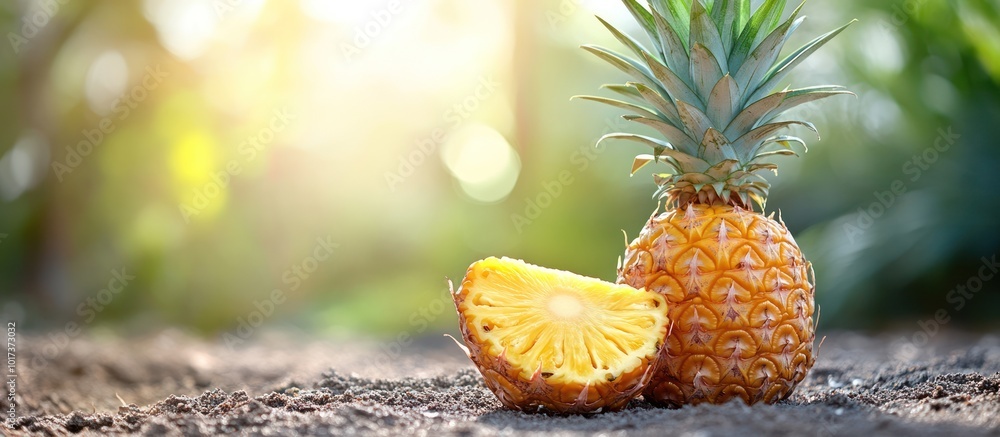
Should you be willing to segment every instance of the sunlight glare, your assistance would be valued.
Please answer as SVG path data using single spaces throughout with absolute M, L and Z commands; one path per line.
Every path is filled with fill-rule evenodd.
M 303 13 L 310 18 L 323 22 L 341 24 L 350 27 L 361 25 L 370 18 L 369 16 L 370 12 L 380 5 L 380 2 L 370 2 L 347 0 L 300 0 L 300 6 Z

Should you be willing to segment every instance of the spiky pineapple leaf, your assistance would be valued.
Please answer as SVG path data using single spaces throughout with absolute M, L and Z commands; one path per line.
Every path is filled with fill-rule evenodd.
M 729 141 L 724 135 L 713 128 L 709 128 L 706 132 L 703 140 L 701 143 L 701 151 L 700 155 L 708 162 L 716 162 L 733 159 L 738 159 Z
M 653 179 L 658 188 L 652 198 L 664 198 L 668 197 L 668 193 L 677 185 L 676 176 L 669 173 L 659 173 L 653 175 Z
M 683 100 L 699 107 L 699 109 L 704 109 L 705 102 L 702 102 L 697 94 L 675 73 L 659 62 L 647 56 L 644 60 L 647 64 L 653 75 L 665 87 L 670 90 L 670 96 L 673 101 Z
M 716 26 L 719 30 L 724 48 L 723 55 L 728 56 L 740 31 L 737 27 L 739 23 L 739 14 L 741 10 L 740 2 L 745 2 L 745 0 L 716 0 L 712 7 L 711 14 L 712 19 Z
M 796 18 L 802 6 L 794 10 L 788 20 L 768 35 L 753 51 L 741 66 L 735 77 L 740 87 L 748 92 L 745 98 L 749 99 L 751 93 L 758 87 L 775 63 L 785 43 L 791 35 L 799 26 L 806 17 Z
M 754 163 L 747 166 L 747 171 L 750 172 L 766 171 L 770 171 L 777 176 L 778 165 L 771 163 Z
M 800 156 L 794 151 L 785 149 L 777 150 L 766 152 L 761 153 L 756 156 L 754 160 L 755 161 L 772 157 L 777 156 Z
M 652 41 L 658 52 L 662 56 L 663 52 L 662 48 L 657 37 L 656 28 L 651 13 L 644 7 L 635 0 L 623 0 L 623 2 L 636 21 L 640 24 Z
M 601 86 L 601 87 L 612 91 L 618 94 L 628 97 L 638 99 L 642 99 L 641 94 L 633 87 L 625 85 L 613 84 L 606 84 Z
M 696 156 L 698 149 L 698 145 L 687 133 L 675 126 L 658 119 L 631 115 L 626 115 L 622 117 L 627 120 L 648 126 L 656 130 L 664 136 L 667 141 L 674 145 L 677 150 Z
M 762 119 L 764 117 L 780 105 L 785 96 L 781 93 L 775 93 L 757 101 L 743 109 L 727 127 L 724 131 L 725 135 L 730 138 L 737 138 L 755 128 Z
M 639 170 L 651 162 L 655 161 L 657 159 L 652 155 L 644 154 L 640 154 L 635 157 L 633 163 L 632 168 L 630 172 L 630 176 L 634 176 Z
M 639 93 L 642 99 L 666 116 L 668 123 L 681 128 L 681 121 L 677 110 L 674 104 L 644 84 L 630 81 L 627 85 L 635 88 Z
M 671 28 L 675 30 L 677 35 L 685 47 L 690 47 L 689 41 L 690 31 L 690 22 L 691 10 L 689 6 L 691 4 L 690 0 L 651 0 L 652 8 L 656 11 L 660 13 L 662 17 L 666 19 Z
M 740 164 L 738 160 L 734 159 L 728 159 L 723 161 L 722 161 L 708 169 L 705 173 L 714 180 L 723 180 L 732 177 L 737 176 L 738 172 L 734 172 L 734 168 L 737 168 Z
M 652 73 L 647 66 L 635 60 L 602 47 L 591 45 L 585 45 L 580 47 L 614 66 L 620 70 L 631 76 L 635 79 L 653 87 L 659 87 L 656 83 L 656 78 Z
M 641 135 L 625 133 L 613 133 L 602 136 L 598 141 L 598 144 L 606 140 L 613 139 L 619 139 L 632 141 L 641 143 L 654 148 L 654 155 L 658 157 L 663 156 L 669 157 L 679 164 L 677 170 L 684 172 L 703 172 L 710 167 L 706 161 L 697 157 L 675 150 L 671 144 L 651 137 Z
M 728 59 L 729 71 L 738 71 L 751 52 L 775 27 L 785 7 L 785 0 L 766 0 L 753 14 L 740 35 Z
M 806 127 L 818 135 L 818 131 L 812 123 L 801 121 L 788 121 L 766 124 L 755 129 L 740 137 L 732 143 L 734 148 L 743 159 L 744 162 L 749 161 L 754 157 L 763 145 L 765 141 L 779 131 L 794 125 L 800 125 Z
M 694 0 L 692 4 L 691 15 L 690 42 L 692 63 L 695 64 L 695 49 L 700 44 L 711 57 L 715 58 L 716 64 L 715 68 L 722 72 L 729 71 L 727 56 L 728 51 L 725 49 L 719 29 L 713 21 L 701 0 Z M 697 83 L 699 75 L 715 71 L 707 70 L 692 70 L 692 77 Z M 721 72 L 717 77 L 710 81 L 712 86 L 721 76 Z
M 618 108 L 637 112 L 642 115 L 655 119 L 658 119 L 666 121 L 666 116 L 658 112 L 654 109 L 649 108 L 636 104 L 619 100 L 598 96 L 579 95 L 571 97 L 571 99 L 579 99 L 593 101 L 609 105 Z
M 670 94 L 664 89 L 661 83 L 664 83 L 657 74 L 648 67 L 664 67 L 647 53 L 642 54 L 643 59 L 648 62 L 645 64 L 599 46 L 585 45 L 582 48 L 613 65 L 643 84 L 652 89 L 665 98 L 670 98 Z
M 698 189 L 715 181 L 715 179 L 703 173 L 689 173 L 681 176 L 681 180 L 678 180 L 678 184 L 695 186 Z
M 774 143 L 778 144 L 787 149 L 791 149 L 791 143 L 796 143 L 802 146 L 804 154 L 808 152 L 808 147 L 805 141 L 798 137 L 785 135 L 783 135 L 770 138 L 765 140 L 762 144 L 761 148 L 769 144 Z
M 734 50 L 739 38 L 749 21 L 751 16 L 751 0 L 738 0 L 738 10 L 737 21 L 735 24 L 734 32 L 732 36 L 733 40 L 733 48 Z
M 685 101 L 677 100 L 676 104 L 680 118 L 687 131 L 694 140 L 700 143 L 703 139 L 706 133 L 712 126 L 711 120 L 702 111 L 695 107 L 686 103 Z
M 652 13 L 658 32 L 665 62 L 668 68 L 678 74 L 679 77 L 689 85 L 692 83 L 690 72 L 689 50 L 685 43 L 678 35 L 674 29 L 664 17 L 655 8 Z
M 711 185 L 713 189 L 716 193 L 717 195 L 721 196 L 723 192 L 726 185 L 727 185 L 725 181 L 720 181 L 718 182 L 712 183 Z
M 761 162 L 763 163 L 751 164 L 747 166 L 747 171 L 752 172 L 765 171 L 769 171 L 776 176 L 778 175 L 778 165 L 768 162 Z
M 655 162 L 659 162 L 667 164 L 677 172 L 681 172 L 681 170 L 677 168 L 678 164 L 676 160 L 668 156 L 658 156 L 647 154 L 641 154 L 634 157 L 633 165 L 629 176 L 633 176 L 640 170 L 650 163 Z M 664 174 L 654 175 L 654 180 L 659 176 L 663 177 Z M 666 175 L 667 178 L 672 175 Z
M 749 101 L 753 101 L 768 93 L 777 86 L 780 81 L 793 69 L 813 53 L 852 24 L 858 20 L 853 20 L 839 28 L 818 37 L 805 45 L 791 54 L 772 68 L 767 74 L 761 84 L 751 96 Z
M 697 42 L 691 49 L 691 59 L 690 66 L 695 88 L 699 96 L 709 96 L 712 89 L 723 76 L 723 71 L 717 62 L 715 57 L 710 53 L 709 49 Z
M 785 112 L 800 105 L 829 97 L 840 95 L 852 95 L 857 96 L 853 92 L 847 91 L 845 87 L 839 86 L 819 86 L 785 91 L 784 97 L 778 105 L 761 118 L 765 124 L 776 118 Z
M 639 57 L 643 57 L 643 53 L 650 53 L 640 43 L 628 35 L 622 32 L 600 17 L 596 17 L 609 31 L 616 39 L 628 48 Z
M 715 86 L 710 94 L 707 109 L 707 114 L 714 126 L 727 126 L 733 119 L 740 105 L 740 89 L 735 80 L 727 73 Z
M 831 86 L 827 85 L 790 90 L 770 94 L 744 108 L 723 132 L 731 138 L 740 136 L 758 126 L 770 122 L 785 112 L 800 105 L 814 101 L 838 95 L 855 95 L 841 86 Z
M 779 25 L 781 17 L 787 3 L 783 0 L 779 4 L 775 9 L 773 13 L 767 17 L 766 16 L 765 25 L 761 28 L 765 31 L 762 33 L 758 33 L 753 44 L 755 45 L 759 44 L 765 36 L 773 31 Z M 799 7 L 800 9 L 805 0 L 803 0 Z

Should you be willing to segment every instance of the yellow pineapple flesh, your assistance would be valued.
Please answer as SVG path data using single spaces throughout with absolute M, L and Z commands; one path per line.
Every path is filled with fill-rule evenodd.
M 665 295 L 673 324 L 650 383 L 643 393 L 647 400 L 672 406 L 705 402 L 721 403 L 737 397 L 750 404 L 762 401 L 771 403 L 787 397 L 815 363 L 812 351 L 815 334 L 813 321 L 814 283 L 811 266 L 805 259 L 784 224 L 757 213 L 731 206 L 690 204 L 683 208 L 673 209 L 652 218 L 626 250 L 624 263 L 619 272 L 619 282 Z
M 667 331 L 668 322 L 666 301 L 661 295 L 570 273 L 531 265 L 519 260 L 488 258 L 471 265 L 459 289 L 453 293 L 462 333 L 470 357 L 483 376 L 488 387 L 506 407 L 530 412 L 580 413 L 619 410 L 640 393 L 649 379 Z

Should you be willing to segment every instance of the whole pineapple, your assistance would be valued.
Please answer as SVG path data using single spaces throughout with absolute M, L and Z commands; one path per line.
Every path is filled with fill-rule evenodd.
M 659 137 L 616 132 L 600 139 L 629 139 L 652 147 L 653 153 L 636 157 L 631 174 L 652 161 L 667 165 L 669 173 L 654 175 L 658 197 L 666 201 L 666 212 L 650 218 L 638 237 L 629 244 L 619 268 L 619 282 L 665 295 L 672 327 L 644 395 L 649 401 L 669 405 L 721 403 L 738 397 L 747 403 L 775 402 L 788 396 L 813 365 L 815 282 L 810 265 L 783 223 L 753 210 L 755 204 L 763 211 L 770 183 L 758 173 L 778 168 L 768 158 L 794 154 L 792 143 L 806 147 L 802 139 L 778 133 L 795 124 L 816 131 L 807 121 L 778 121 L 777 116 L 798 105 L 832 96 L 851 93 L 836 85 L 772 92 L 792 69 L 848 25 L 819 37 L 779 61 L 779 51 L 804 18 L 798 18 L 801 5 L 784 21 L 780 20 L 785 0 L 767 0 L 751 14 L 749 0 L 715 0 L 706 5 L 700 0 L 651 0 L 649 9 L 632 0 L 623 2 L 651 39 L 652 51 L 602 20 L 616 38 L 638 57 L 638 61 L 593 45 L 584 48 L 629 74 L 635 81 L 606 87 L 634 102 L 587 96 L 583 97 L 635 112 L 623 118 L 654 129 Z

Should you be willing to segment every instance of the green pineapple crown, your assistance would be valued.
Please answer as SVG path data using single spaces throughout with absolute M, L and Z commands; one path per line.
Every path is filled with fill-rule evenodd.
M 638 60 L 590 44 L 582 47 L 631 76 L 635 80 L 622 85 L 608 85 L 604 87 L 637 103 L 594 96 L 576 96 L 635 112 L 622 118 L 653 128 L 662 135 L 663 139 L 630 133 L 611 133 L 598 140 L 621 139 L 639 142 L 651 147 L 654 153 L 636 156 L 631 174 L 651 162 L 665 163 L 673 172 L 653 175 L 658 188 L 654 197 L 667 199 L 668 204 L 723 203 L 749 208 L 752 200 L 763 209 L 771 185 L 759 172 L 767 170 L 777 173 L 777 166 L 766 160 L 779 155 L 799 155 L 790 148 L 794 142 L 806 150 L 806 142 L 795 136 L 778 134 L 791 126 L 802 125 L 819 135 L 814 125 L 802 120 L 775 121 L 782 113 L 802 104 L 841 94 L 853 94 L 841 86 L 820 86 L 772 92 L 790 71 L 854 21 L 813 40 L 779 61 L 779 54 L 788 39 L 806 17 L 798 17 L 802 4 L 783 23 L 780 19 L 786 0 L 767 0 L 753 13 L 747 0 L 671 0 L 650 0 L 648 9 L 634 0 L 622 0 L 652 42 L 652 51 L 598 17 L 601 22 Z

